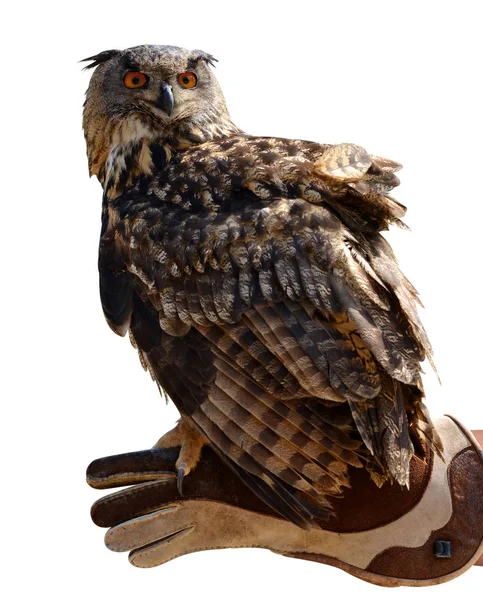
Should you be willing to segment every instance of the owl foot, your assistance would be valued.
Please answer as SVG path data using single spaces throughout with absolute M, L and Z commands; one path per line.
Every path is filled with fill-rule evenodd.
M 182 495 L 182 486 L 184 478 L 187 475 L 195 468 L 200 458 L 202 448 L 206 441 L 191 424 L 187 418 L 182 417 L 174 428 L 161 437 L 155 445 L 154 448 L 167 448 L 181 446 L 179 455 L 175 464 L 177 471 L 177 485 L 180 495 Z

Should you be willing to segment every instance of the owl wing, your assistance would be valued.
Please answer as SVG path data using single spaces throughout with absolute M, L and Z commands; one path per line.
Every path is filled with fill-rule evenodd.
M 347 466 L 361 466 L 360 442 L 350 433 L 355 428 L 384 476 L 406 485 L 412 448 L 411 427 L 432 438 L 431 425 L 421 407 L 420 363 L 431 350 L 415 310 L 416 292 L 400 272 L 390 249 L 377 230 L 400 218 L 405 210 L 385 194 L 394 183 L 395 163 L 373 159 L 356 146 L 325 147 L 287 142 L 241 138 L 230 146 L 212 143 L 185 154 L 169 175 L 154 182 L 151 193 L 135 191 L 115 202 L 120 224 L 103 235 L 100 258 L 101 290 L 105 312 L 113 328 L 121 334 L 129 327 L 142 361 L 158 382 L 248 485 L 283 515 L 302 526 L 329 507 L 327 496 L 339 494 L 348 485 Z M 415 416 L 408 425 L 407 407 Z

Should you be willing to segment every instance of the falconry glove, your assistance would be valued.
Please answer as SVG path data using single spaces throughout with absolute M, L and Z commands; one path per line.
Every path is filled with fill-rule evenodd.
M 443 458 L 427 449 L 425 459 L 412 457 L 409 490 L 396 484 L 377 487 L 365 469 L 350 468 L 351 487 L 340 497 L 332 499 L 333 513 L 328 519 L 317 521 L 318 527 L 305 530 L 279 516 L 238 479 L 213 451 L 205 447 L 199 464 L 184 482 L 181 496 L 178 489 L 175 470 L 178 449 L 154 449 L 97 459 L 88 467 L 87 480 L 92 487 L 104 489 L 128 485 L 133 486 L 102 498 L 92 506 L 92 519 L 98 526 L 110 528 L 105 537 L 107 548 L 118 552 L 129 551 L 129 561 L 137 567 L 154 567 L 185 554 L 210 549 L 252 547 L 265 548 L 286 556 L 314 561 L 334 566 L 369 582 L 384 586 L 422 586 L 445 582 L 460 575 L 476 562 L 483 552 L 483 453 L 472 434 L 451 417 L 445 416 L 435 423 L 444 446 Z

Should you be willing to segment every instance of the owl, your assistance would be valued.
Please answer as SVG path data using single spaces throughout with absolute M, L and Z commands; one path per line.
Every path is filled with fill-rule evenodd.
M 424 404 L 420 362 L 432 356 L 431 347 L 417 313 L 418 293 L 400 270 L 390 247 L 380 233 L 392 224 L 401 226 L 405 208 L 388 194 L 398 183 L 396 162 L 372 156 L 355 144 L 330 145 L 298 140 L 247 135 L 232 122 L 220 87 L 213 73 L 215 58 L 206 52 L 175 47 L 146 45 L 123 50 L 108 50 L 86 60 L 93 71 L 84 106 L 83 121 L 90 175 L 96 175 L 103 188 L 101 235 L 99 253 L 100 296 L 106 320 L 114 332 L 123 337 L 127 332 L 143 364 L 159 387 L 172 399 L 182 416 L 177 426 L 158 441 L 159 448 L 179 446 L 178 485 L 195 469 L 203 446 L 208 444 L 248 487 L 283 517 L 304 528 L 315 527 L 318 519 L 331 514 L 331 497 L 340 496 L 350 485 L 350 468 L 368 468 L 375 483 L 408 486 L 410 461 L 428 446 L 439 452 L 441 444 Z

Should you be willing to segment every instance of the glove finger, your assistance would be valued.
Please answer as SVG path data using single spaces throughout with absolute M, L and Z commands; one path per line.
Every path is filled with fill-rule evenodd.
M 199 540 L 195 535 L 195 526 L 189 526 L 184 529 L 179 530 L 152 544 L 132 551 L 129 555 L 129 560 L 132 565 L 141 568 L 148 568 L 158 566 L 185 554 L 211 549 L 198 545 Z
M 91 510 L 91 517 L 94 523 L 100 527 L 112 527 L 135 518 L 158 510 L 165 505 L 176 501 L 179 497 L 175 476 L 170 479 L 163 481 L 145 482 L 121 491 L 110 494 L 100 499 L 93 504 Z
M 107 489 L 149 481 L 171 479 L 175 477 L 175 463 L 179 455 L 179 448 L 154 448 L 152 449 L 105 457 L 94 460 L 87 469 L 86 478 L 89 485 L 97 489 Z
M 166 507 L 157 514 L 147 515 L 111 530 L 106 534 L 106 544 L 112 549 L 122 549 L 133 548 L 128 558 L 133 566 L 146 568 L 157 566 L 183 555 L 204 550 L 238 547 L 270 547 L 270 542 L 277 539 L 277 531 L 273 531 L 266 537 L 260 536 L 260 527 L 266 517 L 259 514 L 251 516 L 244 510 L 222 503 L 203 500 L 186 500 Z M 274 523 L 273 518 L 269 517 L 271 528 Z
M 178 457 L 178 448 L 170 449 L 155 449 L 103 458 L 93 462 L 88 469 L 87 475 L 89 483 L 98 488 L 137 483 L 133 487 L 105 496 L 93 504 L 91 514 L 94 523 L 101 527 L 111 527 L 140 516 L 160 509 L 163 505 L 189 499 L 207 499 L 242 507 L 248 510 L 265 513 L 272 513 L 266 505 L 238 480 L 237 476 L 208 448 L 203 449 L 202 457 L 196 468 L 185 477 L 182 484 L 182 496 L 178 492 L 176 476 L 171 470 Z
M 174 503 L 162 507 L 162 508 L 152 513 L 118 525 L 112 528 L 106 533 L 105 540 L 106 546 L 111 550 L 117 552 L 123 552 L 132 550 L 168 539 L 180 532 L 188 529 L 194 526 L 189 514 L 190 513 L 183 509 L 183 505 Z

